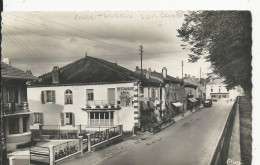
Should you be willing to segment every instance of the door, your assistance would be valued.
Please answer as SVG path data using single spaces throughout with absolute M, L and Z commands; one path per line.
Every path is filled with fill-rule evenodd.
M 108 88 L 107 95 L 108 93 L 108 102 L 112 104 L 113 105 L 115 105 L 115 88 Z

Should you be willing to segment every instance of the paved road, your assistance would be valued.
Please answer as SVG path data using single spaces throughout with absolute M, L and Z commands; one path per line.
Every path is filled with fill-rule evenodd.
M 214 102 L 212 108 L 204 108 L 196 112 L 173 125 L 160 132 L 151 138 L 152 139 L 145 140 L 123 152 L 120 153 L 100 163 L 100 165 L 169 165 L 206 165 L 208 164 L 216 146 L 222 130 L 224 126 L 227 116 L 231 109 L 233 103 L 229 103 L 222 101 L 224 102 Z

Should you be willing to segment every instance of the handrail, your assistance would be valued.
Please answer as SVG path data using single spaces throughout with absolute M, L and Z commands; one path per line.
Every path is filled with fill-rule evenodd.
M 225 126 L 224 127 L 220 137 L 213 155 L 211 157 L 209 165 L 221 165 L 226 164 L 228 157 L 229 150 L 231 137 L 232 135 L 233 126 L 236 113 L 236 107 L 239 96 L 238 96 L 232 107 L 232 108 L 228 115 Z

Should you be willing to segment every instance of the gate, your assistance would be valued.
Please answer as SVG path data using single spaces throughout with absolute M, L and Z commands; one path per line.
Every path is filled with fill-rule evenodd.
M 34 146 L 29 148 L 30 152 L 30 164 L 45 165 L 49 165 L 50 163 L 50 152 L 48 147 Z

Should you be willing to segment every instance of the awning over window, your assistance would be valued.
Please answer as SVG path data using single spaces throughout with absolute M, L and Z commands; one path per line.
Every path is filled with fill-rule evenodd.
M 194 98 L 191 98 L 196 102 L 198 101 Z
M 194 98 L 188 98 L 189 101 L 193 103 L 196 102 L 192 99 Z
M 171 103 L 176 107 L 181 107 L 183 104 L 179 102 L 175 102 L 177 103 Z

